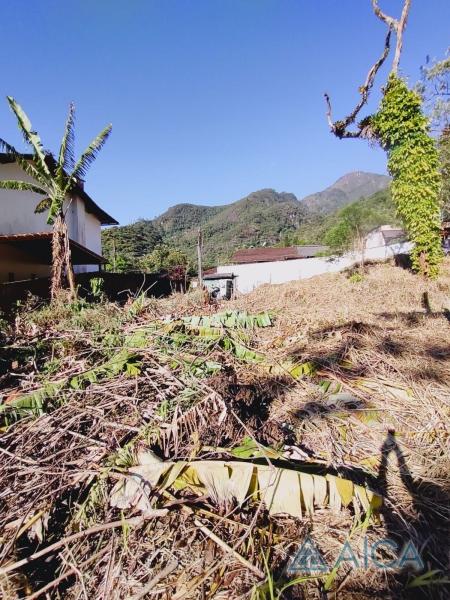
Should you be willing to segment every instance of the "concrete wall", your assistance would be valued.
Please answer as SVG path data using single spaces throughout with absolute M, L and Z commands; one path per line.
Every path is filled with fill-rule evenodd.
M 0 189 L 0 234 L 28 233 L 37 232 L 50 231 L 51 227 L 46 224 L 46 214 L 35 214 L 34 209 L 43 196 L 29 192 L 19 192 Z M 34 182 L 16 163 L 0 164 L 0 179 L 5 180 L 21 180 Z
M 236 290 L 242 293 L 247 293 L 259 286 L 266 283 L 278 284 L 290 281 L 309 278 L 321 274 L 341 271 L 358 263 L 361 258 L 360 253 L 347 253 L 339 258 L 322 257 L 271 262 L 220 266 L 216 269 L 218 273 L 233 273 L 238 276 L 235 280 Z M 365 260 L 385 260 L 395 255 L 409 252 L 413 246 L 409 241 L 388 246 L 365 249 Z
M 372 232 L 371 232 L 366 236 L 365 241 L 365 248 L 368 249 L 379 248 L 384 246 L 385 242 L 382 231 L 378 229 Z

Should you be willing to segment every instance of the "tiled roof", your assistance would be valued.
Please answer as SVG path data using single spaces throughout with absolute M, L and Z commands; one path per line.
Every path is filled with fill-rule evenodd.
M 401 240 L 405 238 L 405 234 L 404 230 L 400 229 L 390 229 L 392 230 L 388 230 L 382 231 L 382 235 L 386 243 L 390 243 L 394 241 L 395 240 Z
M 296 246 L 280 248 L 272 247 L 251 248 L 238 250 L 232 257 L 231 262 L 239 264 L 262 262 L 280 261 L 313 257 L 327 249 L 325 246 L 313 245 L 308 246 Z

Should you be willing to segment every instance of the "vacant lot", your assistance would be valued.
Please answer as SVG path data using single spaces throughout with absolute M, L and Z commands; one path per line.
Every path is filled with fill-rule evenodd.
M 138 297 L 123 308 L 107 303 L 69 305 L 63 300 L 51 308 L 28 304 L 4 330 L 0 368 L 0 595 L 5 598 L 254 598 L 446 598 L 449 554 L 450 265 L 447 261 L 440 280 L 429 283 L 393 265 L 370 266 L 365 274 L 337 274 L 276 286 L 266 286 L 223 306 L 206 306 L 196 293 L 159 300 Z M 325 568 L 308 570 L 300 565 L 293 576 L 285 571 L 308 536 L 322 555 Z M 415 573 L 413 561 L 398 561 L 407 542 L 416 549 L 423 567 Z M 370 556 L 370 548 L 387 537 L 390 541 L 373 554 L 381 565 L 393 561 L 391 569 L 380 568 Z M 354 553 L 332 570 L 346 540 Z

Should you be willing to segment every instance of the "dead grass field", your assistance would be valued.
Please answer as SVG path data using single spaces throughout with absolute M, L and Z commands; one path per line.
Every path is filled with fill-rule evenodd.
M 121 309 L 112 305 L 85 306 L 77 311 L 62 305 L 57 313 L 45 309 L 24 311 L 4 340 L 5 371 L 0 380 L 3 406 L 49 383 L 77 377 L 78 387 L 67 382 L 45 401 L 42 411 L 5 424 L 0 435 L 0 590 L 4 598 L 179 598 L 218 599 L 447 598 L 450 549 L 449 413 L 450 409 L 450 264 L 447 260 L 440 280 L 429 283 L 401 268 L 386 264 L 369 266 L 361 281 L 344 273 L 274 286 L 263 286 L 252 293 L 218 307 L 199 306 L 200 296 L 189 294 L 158 301 L 141 299 Z M 141 451 L 151 450 L 165 460 L 226 460 L 247 435 L 273 451 L 293 468 L 309 467 L 366 485 L 384 498 L 379 515 L 362 522 L 351 508 L 318 508 L 312 516 L 269 515 L 263 502 L 250 502 L 240 507 L 199 494 L 149 489 L 153 515 L 145 520 L 135 506 L 120 511 L 110 505 L 111 490 L 136 462 Z M 411 540 L 419 550 L 429 585 L 418 586 L 417 574 L 407 567 L 400 569 L 352 568 L 348 561 L 335 574 L 305 579 L 281 592 L 288 580 L 285 569 L 306 536 L 310 536 L 331 566 L 347 539 L 356 555 L 363 555 L 365 539 L 372 543 L 387 537 L 401 546 Z M 180 316 L 209 315 L 222 311 L 274 312 L 273 326 L 253 328 L 245 333 L 245 345 L 265 360 L 243 359 L 217 342 L 192 341 L 174 344 L 173 324 Z M 146 330 L 146 344 L 131 345 L 123 367 L 80 380 L 80 376 L 125 347 L 131 336 Z M 293 377 L 286 365 L 305 365 L 304 376 Z M 379 556 L 382 561 L 396 558 L 396 552 L 386 546 Z M 262 581 L 245 561 L 264 574 Z M 19 563 L 40 552 L 31 562 Z

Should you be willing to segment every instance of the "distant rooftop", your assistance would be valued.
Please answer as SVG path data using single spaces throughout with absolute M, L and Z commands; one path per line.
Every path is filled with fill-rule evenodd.
M 325 245 L 309 245 L 307 246 L 294 246 L 281 248 L 275 247 L 266 247 L 243 249 L 236 251 L 231 259 L 232 263 L 240 264 L 264 262 L 281 261 L 305 258 L 310 258 L 322 253 L 328 249 Z

